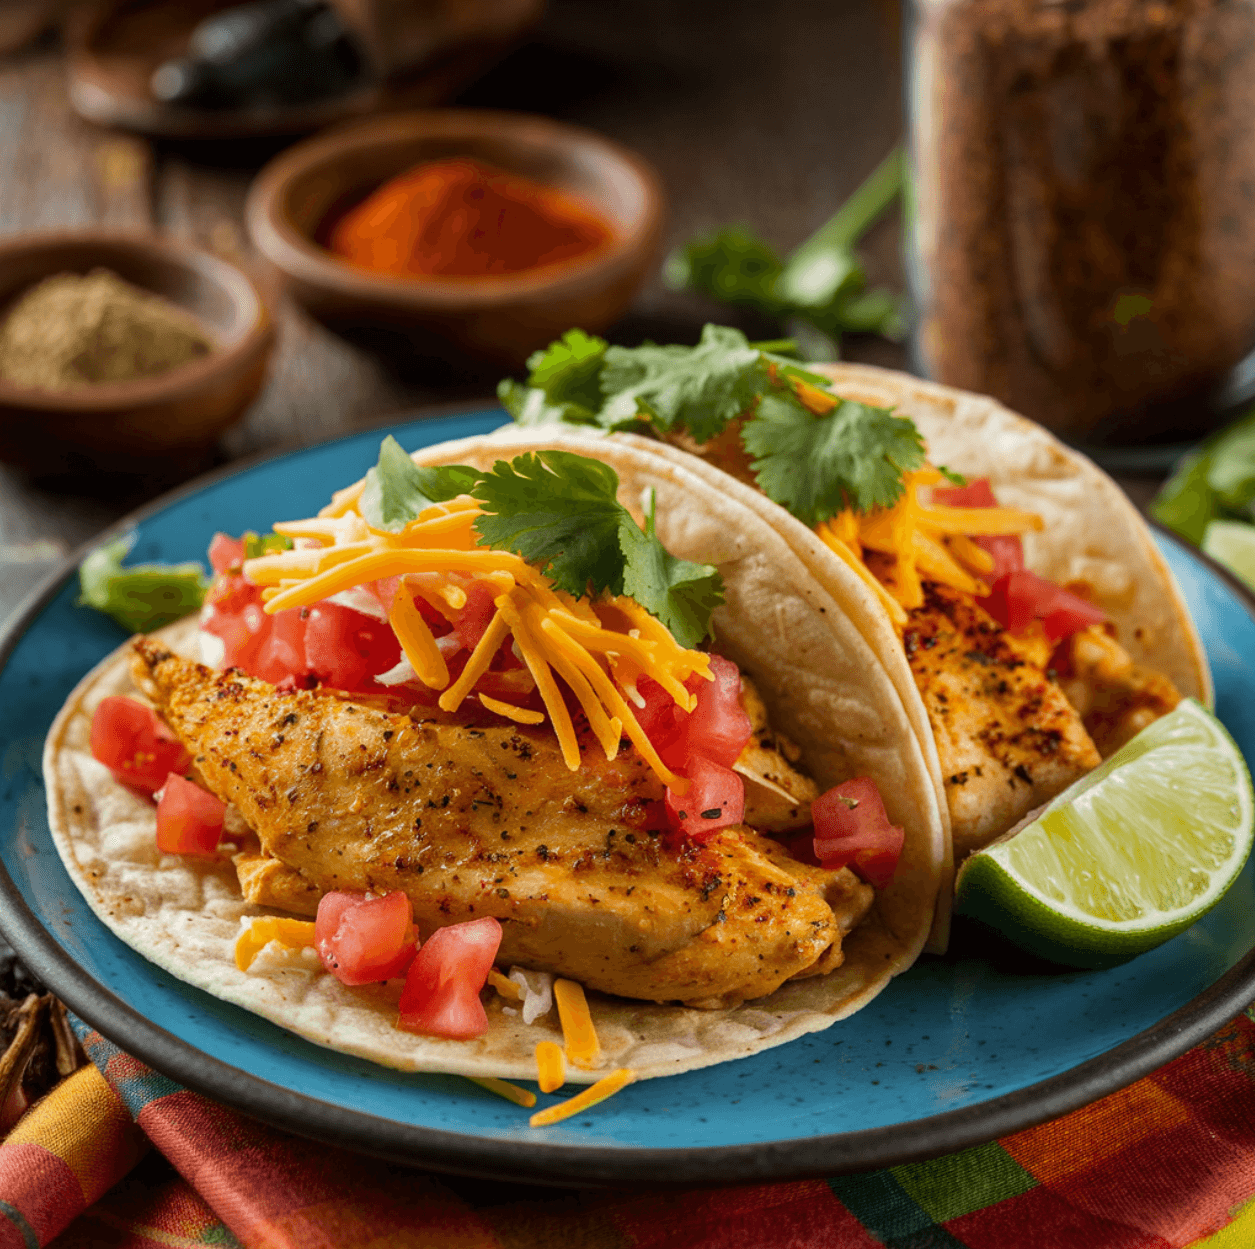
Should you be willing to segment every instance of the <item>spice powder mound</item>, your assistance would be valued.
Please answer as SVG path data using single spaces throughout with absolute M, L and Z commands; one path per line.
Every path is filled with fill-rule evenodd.
M 1063 434 L 1086 435 L 1108 416 L 1189 394 L 1216 381 L 1255 344 L 1255 75 L 1255 2 L 1247 0 L 915 0 L 911 88 L 915 205 L 913 276 L 920 312 L 920 351 L 929 374 L 946 383 L 990 394 Z
M 111 271 L 100 269 L 85 276 L 65 272 L 43 280 L 19 298 L 0 327 L 0 377 L 16 385 L 58 391 L 157 376 L 211 351 L 211 341 L 195 318 L 163 298 L 127 283 Z
M 583 204 L 560 190 L 461 156 L 420 165 L 386 182 L 336 223 L 329 239 L 330 250 L 359 266 L 389 275 L 472 277 L 506 275 L 567 261 L 600 248 L 610 240 L 609 226 Z

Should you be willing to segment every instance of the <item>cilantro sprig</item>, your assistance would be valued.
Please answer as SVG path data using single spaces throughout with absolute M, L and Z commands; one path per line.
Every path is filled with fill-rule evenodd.
M 772 499 L 812 526 L 849 507 L 860 512 L 891 505 L 903 494 L 902 474 L 924 463 L 924 443 L 912 422 L 887 410 L 836 397 L 832 410 L 817 416 L 802 403 L 794 384 L 800 381 L 831 395 L 830 382 L 777 351 L 784 343 L 752 343 L 735 328 L 707 325 L 696 347 L 648 344 L 632 349 L 617 347 L 577 330 L 530 358 L 528 384 L 504 381 L 498 394 L 517 422 L 524 424 L 555 422 L 598 425 L 608 430 L 632 430 L 664 436 L 682 434 L 705 443 L 741 420 L 741 437 L 760 487 Z M 600 392 L 600 404 L 594 408 L 594 380 Z
M 895 147 L 834 215 L 785 259 L 746 225 L 727 225 L 712 235 L 693 238 L 668 258 L 663 277 L 672 288 L 686 290 L 777 320 L 797 339 L 803 356 L 810 359 L 838 358 L 843 333 L 875 333 L 894 340 L 902 337 L 905 327 L 900 298 L 885 288 L 868 288 L 866 271 L 854 248 L 902 191 L 905 175 L 903 152 Z
M 382 444 L 378 464 L 368 472 L 361 508 L 371 525 L 397 532 L 433 503 L 470 493 L 482 506 L 474 526 L 481 545 L 514 552 L 546 574 L 557 587 L 577 597 L 627 594 L 662 622 L 683 647 L 694 647 L 710 634 L 711 612 L 724 601 L 722 577 L 713 566 L 696 564 L 673 557 L 657 538 L 652 513 L 643 530 L 617 498 L 619 479 L 613 469 L 597 460 L 560 450 L 531 452 L 497 462 L 489 472 L 458 465 L 427 468 L 415 464 L 390 435 Z

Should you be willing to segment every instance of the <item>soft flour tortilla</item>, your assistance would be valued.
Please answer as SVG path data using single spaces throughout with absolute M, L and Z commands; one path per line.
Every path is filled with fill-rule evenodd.
M 988 477 L 1000 503 L 1041 514 L 1045 529 L 1023 535 L 1026 567 L 1059 584 L 1082 580 L 1090 587 L 1091 597 L 1116 624 L 1120 643 L 1136 662 L 1168 675 L 1181 693 L 1212 706 L 1213 688 L 1206 656 L 1179 589 L 1144 520 L 1118 485 L 1088 458 L 1064 445 L 1044 428 L 1010 411 L 992 398 L 920 380 L 908 374 L 867 365 L 839 363 L 806 366 L 831 378 L 836 394 L 911 418 L 925 439 L 930 460 L 972 478 Z M 948 831 L 948 810 L 938 757 L 928 717 L 896 630 L 875 594 L 806 526 L 758 491 L 683 450 L 633 435 L 614 435 L 633 446 L 648 447 L 771 523 L 819 584 L 832 594 L 878 656 L 921 743 Z M 944 948 L 949 889 L 944 887 L 929 949 Z
M 879 894 L 872 913 L 845 942 L 845 965 L 827 976 L 789 982 L 771 996 L 730 1009 L 707 1011 L 588 994 L 604 1055 L 598 1070 L 567 1072 L 572 1082 L 591 1082 L 615 1067 L 632 1066 L 643 1078 L 673 1074 L 752 1054 L 829 1026 L 860 1008 L 918 957 L 933 918 L 947 842 L 923 752 L 876 654 L 833 596 L 794 554 L 772 524 L 703 484 L 691 471 L 643 449 L 551 430 L 513 432 L 425 449 L 416 459 L 485 466 L 525 448 L 558 447 L 598 456 L 620 473 L 623 503 L 639 509 L 644 491 L 656 490 L 659 534 L 667 548 L 680 557 L 720 566 L 729 602 L 716 613 L 717 647 L 755 679 L 776 727 L 803 747 L 803 764 L 823 789 L 857 774 L 875 777 L 892 820 L 906 828 L 904 853 L 891 887 Z M 268 912 L 243 902 L 231 863 L 160 854 L 155 847 L 155 808 L 123 787 L 89 753 L 90 724 L 95 708 L 106 695 L 136 693 L 129 674 L 129 647 L 122 647 L 83 679 L 52 726 L 44 752 L 50 825 L 65 866 L 99 918 L 123 941 L 175 976 L 325 1046 L 402 1070 L 533 1078 L 537 1041 L 561 1038 L 555 1010 L 529 1027 L 489 993 L 489 1032 L 474 1041 L 457 1042 L 417 1036 L 395 1029 L 397 986 L 349 989 L 322 971 L 313 950 L 280 955 L 272 945 L 247 974 L 236 970 L 233 952 L 242 917 Z M 183 621 L 161 635 L 174 650 L 195 659 L 195 621 Z

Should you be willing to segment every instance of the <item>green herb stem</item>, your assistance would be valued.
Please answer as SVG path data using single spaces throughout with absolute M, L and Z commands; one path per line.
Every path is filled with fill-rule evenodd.
M 887 209 L 902 190 L 904 169 L 903 150 L 896 145 L 876 168 L 829 220 L 800 245 L 794 255 L 799 255 L 814 246 L 849 248 L 854 246 Z

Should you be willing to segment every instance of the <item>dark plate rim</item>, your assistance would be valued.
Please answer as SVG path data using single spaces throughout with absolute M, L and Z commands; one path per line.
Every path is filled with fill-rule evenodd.
M 288 1090 L 212 1057 L 142 1016 L 80 968 L 37 918 L 5 869 L 0 863 L 0 930 L 33 973 L 89 1025 L 164 1075 L 205 1096 L 289 1132 L 395 1162 L 437 1171 L 518 1182 L 573 1186 L 681 1186 L 754 1183 L 834 1176 L 916 1162 L 984 1143 L 1058 1117 L 1123 1088 L 1185 1052 L 1236 1016 L 1255 998 L 1255 945 L 1233 968 L 1185 1006 L 1103 1054 L 1023 1089 L 954 1111 L 855 1132 L 724 1147 L 659 1149 L 574 1145 L 480 1137 L 396 1122 Z M 0 670 L 37 617 L 74 574 L 85 552 L 176 502 L 259 465 L 361 436 L 363 429 L 340 438 L 258 456 L 203 475 L 140 508 L 73 553 L 30 594 L 0 630 Z M 1225 583 L 1255 620 L 1255 596 L 1228 571 L 1154 521 L 1152 526 Z M 389 421 L 389 425 L 491 411 L 491 400 L 483 408 L 467 402 L 424 409 Z

